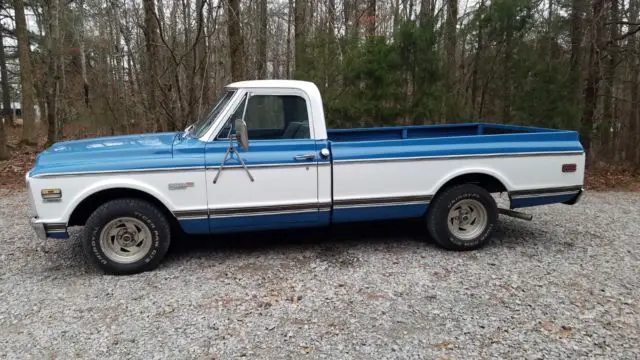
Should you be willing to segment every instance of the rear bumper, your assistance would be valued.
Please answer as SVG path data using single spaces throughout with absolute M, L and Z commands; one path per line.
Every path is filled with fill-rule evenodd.
M 582 187 L 577 194 L 572 198 L 569 200 L 564 202 L 564 204 L 570 205 L 574 205 L 578 203 L 581 199 L 584 193 L 584 189 Z
M 36 217 L 35 217 L 30 220 L 30 224 L 32 228 L 37 235 L 41 239 L 52 238 L 65 239 L 69 237 L 66 224 L 60 223 L 45 223 L 40 220 Z
M 511 209 L 518 208 L 545 205 L 561 203 L 563 204 L 574 205 L 579 201 L 584 191 L 583 186 L 579 185 L 577 186 L 560 187 L 552 188 L 547 188 L 528 190 L 522 190 L 509 192 L 510 206 Z

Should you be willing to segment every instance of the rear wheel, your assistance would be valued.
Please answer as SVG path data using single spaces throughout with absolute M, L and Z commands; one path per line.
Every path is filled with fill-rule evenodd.
M 481 187 L 471 184 L 463 184 L 446 189 L 433 200 L 427 213 L 427 227 L 430 234 L 437 243 L 446 249 L 462 251 L 476 249 L 484 245 L 490 238 L 497 223 L 498 215 L 497 205 L 491 194 Z
M 151 270 L 157 267 L 167 251 L 170 243 L 170 228 L 169 223 L 161 211 L 148 202 L 138 199 L 118 199 L 103 204 L 90 216 L 85 225 L 84 248 L 87 257 L 105 272 L 113 274 L 131 274 Z

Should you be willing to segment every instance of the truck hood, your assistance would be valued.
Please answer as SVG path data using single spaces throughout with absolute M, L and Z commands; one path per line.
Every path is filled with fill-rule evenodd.
M 152 167 L 154 162 L 160 161 L 164 158 L 172 158 L 173 143 L 180 133 L 176 132 L 170 133 L 159 133 L 91 138 L 56 143 L 38 155 L 29 176 L 33 176 L 45 173 L 60 173 L 122 170 L 128 168 L 139 168 Z

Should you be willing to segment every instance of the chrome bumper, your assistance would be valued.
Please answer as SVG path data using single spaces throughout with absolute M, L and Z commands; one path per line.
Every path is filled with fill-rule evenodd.
M 40 239 L 45 239 L 48 237 L 47 236 L 44 223 L 40 222 L 39 222 L 37 218 L 31 218 L 30 223 L 32 228 Z

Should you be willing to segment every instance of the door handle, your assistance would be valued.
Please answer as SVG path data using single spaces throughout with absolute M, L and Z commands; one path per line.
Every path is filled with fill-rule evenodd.
M 311 153 L 307 154 L 303 154 L 294 156 L 294 160 L 299 161 L 308 160 L 312 160 L 315 158 L 315 154 L 314 153 Z

